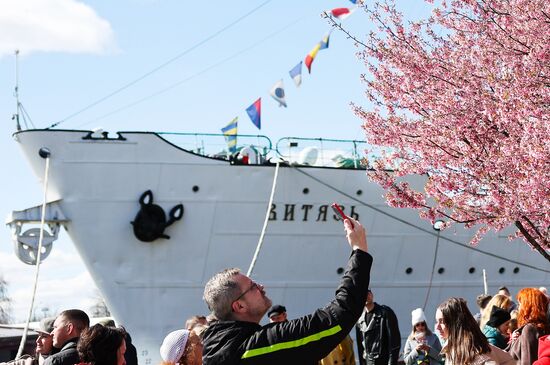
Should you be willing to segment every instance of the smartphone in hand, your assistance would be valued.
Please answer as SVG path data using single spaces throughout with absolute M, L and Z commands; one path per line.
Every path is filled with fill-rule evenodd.
M 336 215 L 342 219 L 342 221 L 349 218 L 347 217 L 341 208 L 337 203 L 332 203 L 331 206 Z M 351 225 L 352 229 L 354 228 L 353 222 L 350 220 L 349 220 Z

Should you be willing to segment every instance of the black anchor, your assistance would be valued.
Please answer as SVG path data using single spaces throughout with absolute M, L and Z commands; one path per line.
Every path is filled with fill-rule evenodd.
M 132 222 L 134 234 L 138 240 L 145 242 L 151 242 L 159 238 L 169 239 L 170 237 L 164 233 L 165 228 L 169 226 L 176 221 L 181 219 L 183 215 L 184 209 L 183 205 L 179 204 L 173 207 L 169 213 L 169 219 L 166 221 L 166 215 L 163 208 L 153 203 L 153 194 L 151 190 L 147 190 L 140 197 L 139 202 L 141 207 L 133 222 Z

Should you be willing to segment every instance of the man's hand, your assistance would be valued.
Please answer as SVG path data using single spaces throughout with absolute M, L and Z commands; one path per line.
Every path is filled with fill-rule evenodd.
M 347 239 L 349 243 L 353 250 L 358 249 L 368 253 L 368 246 L 366 238 L 366 232 L 364 227 L 356 220 L 352 218 L 347 218 L 349 219 L 344 220 L 344 225 Z M 352 221 L 353 223 L 353 229 L 352 226 Z

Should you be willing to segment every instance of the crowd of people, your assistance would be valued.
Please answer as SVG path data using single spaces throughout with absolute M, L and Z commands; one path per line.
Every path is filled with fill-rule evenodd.
M 401 360 L 407 365 L 434 365 L 521 364 L 550 365 L 550 317 L 549 298 L 545 288 L 523 288 L 517 294 L 515 303 L 507 287 L 501 287 L 494 296 L 481 295 L 476 299 L 481 312 L 472 315 L 464 298 L 449 298 L 437 307 L 433 332 L 423 309 L 418 307 L 411 312 L 411 330 L 401 353 L 401 336 L 396 315 L 389 306 L 375 303 L 373 291 L 369 288 L 372 257 L 369 253 L 365 229 L 357 220 L 345 219 L 344 224 L 347 239 L 352 251 L 344 274 L 331 302 L 308 315 L 290 320 L 283 305 L 273 305 L 261 284 L 255 282 L 235 268 L 226 269 L 213 276 L 207 283 L 204 290 L 204 299 L 211 313 L 207 316 L 194 316 L 188 319 L 182 328 L 168 333 L 159 348 L 163 365 L 260 364 L 304 364 L 327 365 L 356 363 L 350 332 L 355 328 L 358 360 L 361 365 L 395 365 Z M 137 365 L 136 351 L 127 332 L 111 323 L 91 325 L 86 313 L 77 309 L 62 311 L 55 319 L 42 321 L 36 342 L 36 355 L 16 365 Z M 259 325 L 266 313 L 270 321 L 267 325 Z

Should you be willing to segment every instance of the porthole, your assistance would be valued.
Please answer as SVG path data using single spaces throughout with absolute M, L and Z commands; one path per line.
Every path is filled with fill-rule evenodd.
M 362 192 L 363 193 L 361 189 L 359 189 L 358 191 L 357 189 L 356 195 L 360 196 L 361 194 L 362 196 Z
M 196 193 L 197 192 L 199 191 L 199 187 L 196 185 L 192 187 L 192 191 Z
M 474 267 L 470 267 L 468 271 L 470 274 L 471 274 L 475 273 L 476 269 Z
M 442 267 L 441 266 L 438 270 L 439 275 L 440 274 L 443 274 L 445 271 L 446 270 Z
M 503 267 L 502 267 L 497 271 L 501 274 L 503 274 L 505 272 L 505 268 Z
M 411 274 L 413 271 L 414 270 L 410 267 L 408 267 L 405 272 L 407 273 L 405 274 Z
M 309 192 L 309 187 L 308 189 L 307 187 L 303 189 L 303 194 L 308 194 Z
M 340 275 L 344 273 L 344 268 L 340 267 L 339 267 L 336 272 Z
M 515 274 L 519 273 L 520 269 L 519 267 L 515 267 L 513 270 L 514 275 Z

